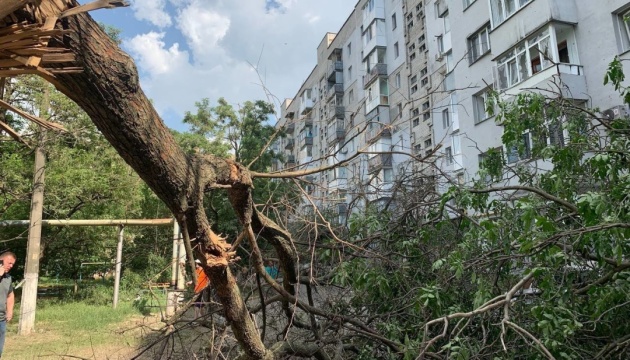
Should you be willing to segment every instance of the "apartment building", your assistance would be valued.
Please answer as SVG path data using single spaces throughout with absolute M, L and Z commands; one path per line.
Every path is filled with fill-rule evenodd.
M 434 84 L 432 99 L 434 118 L 434 137 L 442 146 L 438 166 L 456 182 L 468 182 L 476 175 L 485 152 L 491 149 L 500 149 L 507 163 L 512 164 L 522 161 L 529 161 L 527 154 L 519 156 L 517 149 L 502 148 L 501 141 L 502 129 L 486 111 L 488 89 L 498 90 L 506 101 L 521 91 L 533 91 L 552 96 L 561 92 L 563 96 L 592 107 L 620 110 L 621 100 L 611 87 L 603 85 L 603 79 L 608 63 L 617 55 L 628 58 L 629 27 L 623 16 L 630 11 L 629 1 L 549 0 L 431 0 L 426 3 L 427 37 L 432 40 L 429 46 L 430 60 L 429 70 Z M 566 132 L 557 127 L 546 141 L 559 144 L 565 140 Z M 526 149 L 531 147 L 531 139 L 524 133 L 523 143 Z
M 361 207 L 368 202 L 387 202 L 391 196 L 392 186 L 396 177 L 411 170 L 409 157 L 404 154 L 412 152 L 412 127 L 409 116 L 412 105 L 409 99 L 409 86 L 411 82 L 409 68 L 410 61 L 420 70 L 419 57 L 409 60 L 409 48 L 412 44 L 407 34 L 413 29 L 416 40 L 421 36 L 421 28 L 408 19 L 404 9 L 419 4 L 422 9 L 422 1 L 396 0 L 360 0 L 338 33 L 327 33 L 317 48 L 316 65 L 293 99 L 285 100 L 277 126 L 285 129 L 288 135 L 273 146 L 284 153 L 286 162 L 275 162 L 273 170 L 318 168 L 343 162 L 343 166 L 306 177 L 311 200 L 304 203 L 304 212 L 312 206 L 331 211 L 342 222 L 349 210 L 348 203 Z
M 316 168 L 350 160 L 342 166 L 307 178 L 313 202 L 302 204 L 330 210 L 342 220 L 349 210 L 348 205 L 365 206 L 366 202 L 384 203 L 389 200 L 395 180 L 406 174 L 430 171 L 418 159 L 429 155 L 438 144 L 436 166 L 455 183 L 467 183 L 475 177 L 485 153 L 491 149 L 501 149 L 508 164 L 527 160 L 514 149 L 501 148 L 502 129 L 486 111 L 489 89 L 498 90 L 506 101 L 521 91 L 536 91 L 552 95 L 559 91 L 566 97 L 588 106 L 611 110 L 614 117 L 629 112 L 612 88 L 603 84 L 603 77 L 609 62 L 617 55 L 624 60 L 630 57 L 630 22 L 625 21 L 630 14 L 630 1 L 624 0 L 360 0 L 339 32 L 326 34 L 317 48 L 316 66 L 293 99 L 285 100 L 277 127 L 284 127 L 288 135 L 273 146 L 284 152 L 286 161 L 274 164 L 274 170 Z M 558 127 L 547 141 L 563 142 L 564 131 Z M 523 140 L 526 148 L 532 143 L 525 134 Z

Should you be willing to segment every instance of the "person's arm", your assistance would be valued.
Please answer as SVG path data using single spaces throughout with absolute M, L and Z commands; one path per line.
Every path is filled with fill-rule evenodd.
M 13 291 L 7 296 L 6 309 L 6 320 L 7 322 L 11 321 L 11 320 L 13 316 L 14 300 L 14 293 Z

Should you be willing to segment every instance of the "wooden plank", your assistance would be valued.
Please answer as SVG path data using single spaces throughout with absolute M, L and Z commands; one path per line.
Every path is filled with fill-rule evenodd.
M 96 1 L 66 10 L 59 15 L 59 18 L 63 18 L 74 15 L 94 10 L 105 8 L 109 8 L 124 7 L 129 6 L 129 3 L 123 0 L 96 0 Z
M 27 4 L 31 2 L 31 0 L 0 0 L 0 19 L 1 19 L 7 16 L 17 10 L 21 8 Z
M 2 130 L 5 132 L 15 140 L 18 142 L 23 144 L 30 148 L 31 148 L 27 142 L 23 139 L 20 137 L 21 136 L 7 124 L 1 121 L 0 122 L 0 130 Z
M 42 62 L 46 64 L 53 63 L 74 62 L 76 61 L 76 57 L 74 53 L 66 52 L 68 53 L 46 53 L 42 55 Z
M 41 126 L 51 130 L 66 131 L 64 127 L 58 124 L 50 122 L 30 114 L 22 110 L 17 108 L 6 102 L 0 99 L 0 106 L 17 114 L 23 117 L 40 125 Z
M 59 18 L 55 16 L 51 16 L 46 19 L 44 25 L 40 28 L 45 31 L 53 30 L 56 23 Z M 42 58 L 41 56 L 30 56 L 26 64 L 27 67 L 36 67 L 40 65 Z M 45 37 L 41 37 L 40 40 L 42 43 L 42 45 L 48 46 L 48 43 L 51 37 L 50 35 Z
M 18 66 L 22 66 L 23 64 L 20 62 L 16 60 L 12 59 L 1 59 L 0 57 L 0 68 L 6 68 Z

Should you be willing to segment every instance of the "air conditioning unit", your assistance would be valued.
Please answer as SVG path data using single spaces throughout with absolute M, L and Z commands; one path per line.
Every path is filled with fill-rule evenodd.
M 630 110 L 628 106 L 629 105 L 620 105 L 613 107 L 602 112 L 603 117 L 607 120 L 611 120 L 630 117 Z
M 435 55 L 435 61 L 442 61 L 443 59 L 443 54 L 441 53 L 439 53 Z

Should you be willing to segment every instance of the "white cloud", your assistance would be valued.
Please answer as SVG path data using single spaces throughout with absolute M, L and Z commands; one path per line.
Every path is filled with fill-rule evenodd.
M 336 32 L 348 17 L 355 3 L 335 0 L 319 0 L 316 6 L 311 1 L 275 0 L 281 9 L 268 11 L 267 0 L 167 0 L 175 26 L 138 35 L 124 42 L 125 47 L 135 59 L 141 71 L 141 84 L 161 114 L 178 114 L 180 121 L 186 110 L 194 111 L 194 103 L 206 97 L 214 104 L 219 97 L 225 97 L 230 103 L 237 104 L 249 100 L 266 99 L 261 82 L 280 100 L 286 97 L 293 97 L 314 66 L 317 60 L 317 47 L 327 32 Z M 159 0 L 160 5 L 155 7 L 164 10 L 164 0 Z M 258 70 L 258 74 L 252 68 L 252 64 Z M 173 127 L 173 120 L 167 122 Z
M 216 49 L 219 41 L 223 39 L 230 27 L 231 22 L 229 18 L 222 15 L 197 1 L 194 1 L 187 6 L 182 10 L 177 18 L 177 26 L 185 37 L 195 56 L 195 61 L 197 61 L 205 56 L 211 56 Z
M 150 74 L 151 77 L 173 71 L 182 65 L 188 63 L 188 56 L 187 52 L 179 50 L 179 44 L 175 43 L 171 47 L 167 48 L 163 40 L 165 33 L 148 32 L 150 33 L 135 36 L 131 39 L 124 41 L 123 45 L 129 50 L 136 61 L 140 69 Z
M 160 28 L 171 26 L 172 22 L 170 15 L 165 10 L 166 0 L 134 0 L 131 4 L 135 17 L 139 20 L 145 20 Z

